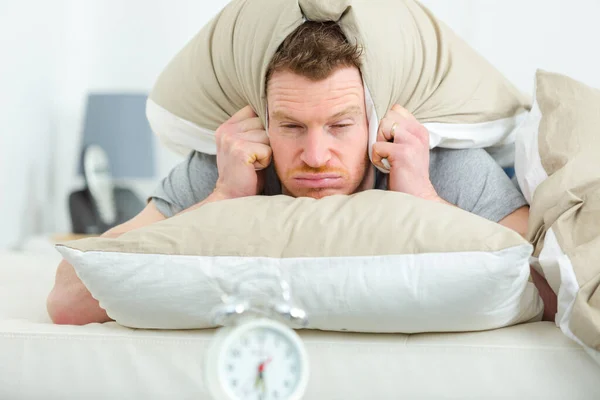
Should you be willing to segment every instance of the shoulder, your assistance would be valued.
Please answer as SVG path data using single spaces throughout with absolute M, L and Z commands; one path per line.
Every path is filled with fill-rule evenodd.
M 500 167 L 488 153 L 483 149 L 456 149 L 436 148 L 430 151 L 430 178 L 434 187 L 446 193 L 450 193 L 452 198 L 458 197 L 457 189 L 461 188 L 464 189 L 470 188 L 470 191 L 482 189 L 490 174 L 504 173 Z M 445 200 L 452 202 L 450 198 Z
M 459 150 L 436 148 L 430 152 L 430 179 L 439 196 L 463 209 L 497 222 L 514 210 L 526 204 L 526 202 L 518 189 L 511 181 L 504 171 L 488 152 L 483 149 L 463 149 Z
M 458 149 L 437 148 L 430 150 L 430 171 L 435 172 L 450 166 L 454 168 L 463 168 L 467 165 L 471 166 L 476 165 L 491 165 L 496 164 L 493 158 L 483 149 Z

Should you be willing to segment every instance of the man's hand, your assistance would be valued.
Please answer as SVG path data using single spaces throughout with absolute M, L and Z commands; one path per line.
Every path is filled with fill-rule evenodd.
M 215 193 L 219 194 L 222 199 L 229 199 L 257 195 L 262 191 L 264 184 L 264 170 L 271 162 L 272 152 L 267 134 L 260 120 L 249 105 L 235 114 L 217 129 L 216 133 L 217 157 L 217 164 L 219 177 L 216 183 Z
M 429 143 L 429 133 L 425 127 L 417 121 L 415 117 L 402 107 L 395 104 L 380 122 L 377 140 L 373 147 L 372 157 L 374 164 L 383 167 L 382 159 L 386 158 L 390 165 L 390 172 L 388 184 L 388 190 L 410 194 L 425 199 L 445 202 L 440 199 L 430 180 L 429 171 L 430 154 Z

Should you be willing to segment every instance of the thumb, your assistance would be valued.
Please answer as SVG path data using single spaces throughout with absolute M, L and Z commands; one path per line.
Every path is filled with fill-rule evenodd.
M 373 164 L 382 169 L 388 171 L 391 169 L 391 165 L 390 156 L 391 158 L 393 147 L 396 145 L 393 143 L 380 141 L 373 144 L 372 151 L 372 160 Z
M 270 165 L 272 156 L 272 150 L 270 146 L 260 143 L 249 143 L 249 157 L 248 163 L 253 164 L 256 171 L 262 170 L 266 168 Z

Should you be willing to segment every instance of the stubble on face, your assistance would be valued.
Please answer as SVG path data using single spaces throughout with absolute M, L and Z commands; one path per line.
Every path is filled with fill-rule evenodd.
M 340 68 L 324 81 L 314 82 L 288 71 L 276 72 L 269 83 L 269 132 L 275 169 L 281 181 L 284 194 L 296 197 L 307 197 L 320 198 L 335 194 L 350 194 L 374 187 L 374 168 L 370 162 L 367 152 L 368 146 L 368 123 L 366 117 L 362 79 L 359 71 L 354 68 Z M 310 179 L 314 176 L 332 176 L 331 184 L 306 184 L 306 179 L 300 179 L 308 175 Z M 319 157 L 306 157 L 307 151 L 325 151 L 331 156 L 318 162 Z M 308 150 L 306 143 L 308 134 L 321 145 Z M 331 134 L 331 126 L 339 126 L 335 124 L 348 124 L 348 128 Z M 334 116 L 348 109 L 353 111 L 352 115 Z
M 356 173 L 350 174 L 346 168 L 336 168 L 324 166 L 316 169 L 306 165 L 285 172 L 278 169 L 275 162 L 275 169 L 282 182 L 282 193 L 294 197 L 310 197 L 318 199 L 331 195 L 340 194 L 347 195 L 374 188 L 375 174 L 375 170 L 370 161 L 368 154 L 365 151 L 365 157 L 362 163 L 356 167 Z M 349 189 L 341 191 L 336 189 L 322 188 L 307 188 L 290 190 L 285 186 L 284 182 L 289 182 L 297 176 L 303 174 L 339 174 L 346 183 L 344 187 Z M 352 179 L 352 177 L 363 177 L 360 179 Z

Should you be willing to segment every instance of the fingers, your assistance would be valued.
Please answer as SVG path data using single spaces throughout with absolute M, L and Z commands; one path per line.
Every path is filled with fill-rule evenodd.
M 377 142 L 373 144 L 372 153 L 372 160 L 373 164 L 381 168 L 386 169 L 390 169 L 389 158 L 394 154 L 394 150 L 395 144 L 388 142 Z M 384 159 L 388 160 L 388 164 L 386 166 L 383 161 Z
M 398 104 L 394 104 L 391 109 L 393 112 L 397 113 L 404 118 L 409 119 L 414 119 L 414 116 L 407 110 L 403 107 Z
M 413 141 L 416 137 L 421 143 L 429 145 L 429 134 L 426 128 L 420 123 L 416 119 L 412 114 L 402 107 L 398 105 L 394 105 L 380 122 L 377 139 L 377 141 L 385 142 L 404 143 Z
M 231 117 L 228 121 L 228 123 L 234 124 L 244 120 L 252 118 L 257 117 L 257 114 L 255 113 L 250 105 L 248 105 L 240 110 Z
M 270 164 L 272 151 L 269 145 L 269 140 L 268 136 L 264 130 L 254 130 L 237 134 L 231 134 L 223 135 L 220 139 L 218 146 L 225 154 L 232 154 L 235 159 L 242 160 L 247 164 L 253 164 L 256 170 L 260 170 L 265 168 Z
M 377 137 L 377 141 L 382 141 L 386 142 L 393 141 L 394 135 L 397 131 L 398 127 L 397 121 L 393 119 L 388 117 L 386 113 L 386 116 L 381 119 L 380 123 Z M 392 132 L 392 128 L 394 124 L 396 124 L 396 128 L 394 132 Z
M 241 121 L 236 124 L 236 131 L 239 132 L 245 132 L 255 130 L 264 130 L 264 128 L 261 121 L 258 117 L 252 117 L 254 118 L 249 118 Z
M 221 126 L 216 132 L 215 136 L 218 148 L 227 148 L 232 146 L 239 141 L 244 142 L 254 142 L 268 145 L 270 143 L 269 138 L 266 132 L 262 127 L 262 125 L 250 122 L 246 127 L 250 130 L 244 131 L 240 131 L 240 125 L 228 126 Z M 255 127 L 257 129 L 249 129 Z
M 269 140 L 268 136 L 264 130 L 255 130 L 251 131 L 238 134 L 230 134 L 222 136 L 218 144 L 219 148 L 221 148 L 227 151 L 234 151 L 243 150 L 252 144 L 269 145 Z
M 247 144 L 246 153 L 248 157 L 246 162 L 249 164 L 253 164 L 255 170 L 262 170 L 268 167 L 271 162 L 272 150 L 270 146 L 260 143 L 254 143 L 248 142 Z
M 377 142 L 383 142 L 404 143 L 412 140 L 412 134 L 408 126 L 410 125 L 408 121 L 395 118 L 395 116 L 389 114 L 381 120 L 380 127 L 377 138 Z
M 254 130 L 248 131 L 238 134 L 238 137 L 246 141 L 250 142 L 259 143 L 267 145 L 270 143 L 269 138 L 265 130 L 258 129 Z

